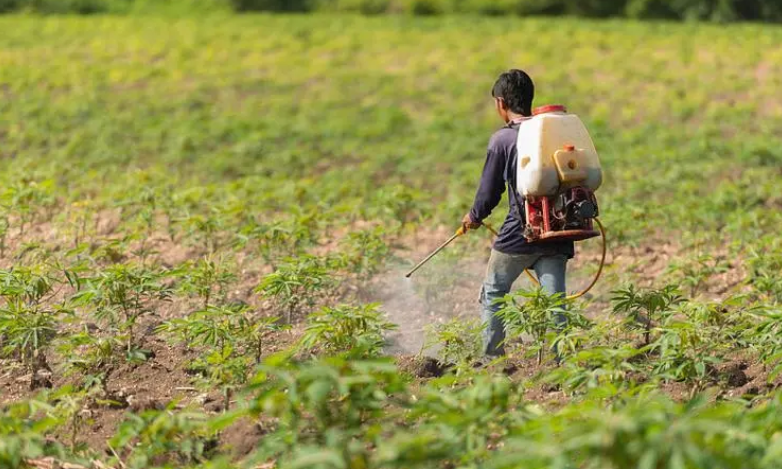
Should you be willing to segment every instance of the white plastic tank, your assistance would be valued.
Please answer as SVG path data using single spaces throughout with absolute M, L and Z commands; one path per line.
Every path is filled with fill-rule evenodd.
M 517 143 L 518 156 L 517 167 L 517 189 L 522 196 L 553 196 L 570 187 L 582 186 L 596 192 L 602 182 L 602 172 L 598 155 L 593 142 L 586 128 L 577 115 L 568 114 L 564 106 L 552 105 L 536 108 L 533 112 L 533 117 L 522 122 L 519 131 Z

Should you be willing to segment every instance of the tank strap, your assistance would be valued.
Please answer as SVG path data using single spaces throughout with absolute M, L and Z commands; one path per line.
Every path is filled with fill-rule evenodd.
M 514 183 L 514 175 L 511 175 L 511 161 L 510 157 L 506 163 L 505 172 L 505 179 L 508 189 L 508 194 L 511 201 L 511 209 L 522 223 L 526 224 L 525 216 L 522 212 L 522 207 L 524 207 L 524 201 L 520 199 Z M 516 170 L 518 171 L 518 164 L 516 160 Z M 515 159 L 518 160 L 518 151 Z
M 509 198 L 512 198 L 511 209 L 515 211 L 515 214 L 522 224 L 526 224 L 525 216 L 521 208 L 524 207 L 524 201 L 519 199 L 519 195 L 515 187 L 514 181 L 516 175 L 510 175 L 511 163 L 512 163 L 510 157 L 506 163 L 505 173 L 505 177 L 508 187 Z M 522 122 L 523 122 L 531 118 L 528 117 L 524 117 L 513 120 L 507 126 L 511 128 L 514 126 L 520 126 Z M 515 163 L 516 171 L 518 171 L 518 150 L 515 159 L 516 159 Z
M 519 195 L 516 190 L 513 184 L 508 180 L 509 192 L 509 197 L 513 197 L 513 202 L 512 204 L 516 213 L 517 218 L 525 225 L 526 223 L 525 215 L 521 211 L 524 206 L 524 201 L 519 199 Z

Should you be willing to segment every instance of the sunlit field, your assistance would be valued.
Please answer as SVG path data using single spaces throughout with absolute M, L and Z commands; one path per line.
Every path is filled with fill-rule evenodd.
M 308 468 L 781 468 L 782 385 L 782 191 L 782 28 L 756 25 L 717 25 L 481 17 L 235 16 L 224 14 L 194 18 L 0 16 L 0 381 L 0 468 L 39 467 L 45 455 L 91 467 Z M 537 104 L 561 103 L 584 120 L 600 153 L 606 180 L 597 195 L 610 246 L 605 275 L 592 295 L 566 304 L 531 291 L 509 298 L 504 311 L 512 338 L 508 360 L 482 369 L 471 366 L 479 351 L 478 293 L 490 236 L 481 230 L 465 238 L 401 288 L 402 272 L 452 233 L 473 200 L 490 135 L 500 126 L 489 91 L 499 73 L 511 67 L 525 68 L 537 82 Z M 599 246 L 588 240 L 571 268 L 574 290 L 595 272 Z M 424 354 L 393 352 L 393 340 L 410 329 L 399 317 L 420 322 Z M 560 332 L 550 328 L 551 311 L 567 305 L 570 325 Z M 489 220 L 498 226 L 507 212 L 504 201 Z M 565 359 L 557 365 L 550 349 L 556 342 Z

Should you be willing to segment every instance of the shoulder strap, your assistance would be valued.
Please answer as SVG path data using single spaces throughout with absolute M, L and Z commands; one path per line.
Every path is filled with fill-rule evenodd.
M 509 198 L 512 198 L 511 210 L 514 210 L 517 217 L 522 223 L 526 223 L 525 216 L 521 209 L 524 205 L 524 200 L 519 195 L 515 186 L 515 175 L 510 175 L 511 161 L 509 157 L 506 163 L 505 174 L 505 178 L 508 188 Z M 522 119 L 518 121 L 514 121 L 509 124 L 509 127 L 515 124 L 519 125 L 526 119 Z M 518 149 L 515 156 L 516 160 L 516 169 L 518 172 Z
M 511 197 L 513 201 L 512 206 L 512 210 L 515 210 L 517 218 L 523 223 L 526 224 L 525 216 L 521 210 L 524 205 L 524 200 L 520 198 L 518 193 L 513 182 L 508 178 L 508 183 L 509 197 Z

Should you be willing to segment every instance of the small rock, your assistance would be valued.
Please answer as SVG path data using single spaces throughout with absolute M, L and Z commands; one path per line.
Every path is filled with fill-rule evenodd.
M 205 405 L 204 406 L 204 410 L 208 412 L 218 413 L 223 411 L 224 409 L 223 403 L 220 399 L 220 401 L 214 401 L 210 402 Z
M 166 407 L 165 404 L 156 399 L 141 399 L 133 402 L 130 406 L 130 410 L 136 413 L 151 410 L 163 411 Z
M 755 396 L 759 394 L 760 392 L 759 388 L 756 386 L 751 386 L 745 391 L 744 395 L 753 396 Z
M 415 367 L 413 370 L 414 376 L 421 378 L 427 378 L 442 377 L 449 367 L 448 365 L 442 363 L 436 359 L 429 357 L 423 357 L 415 363 Z
M 740 363 L 731 363 L 722 369 L 720 373 L 724 378 L 728 386 L 735 388 L 743 386 L 747 384 L 749 380 L 744 370 L 747 369 L 746 364 Z
M 558 392 L 562 390 L 561 385 L 557 383 L 547 383 L 549 384 L 544 384 L 542 388 L 544 392 L 549 393 L 554 393 Z
M 192 402 L 198 405 L 202 406 L 212 401 L 213 400 L 208 394 L 204 393 L 197 396 L 193 398 Z
M 110 409 L 127 409 L 130 405 L 130 401 L 133 397 L 129 397 L 118 391 L 116 392 L 107 392 L 103 398 L 99 400 L 99 404 L 106 407 Z
M 502 371 L 505 375 L 510 376 L 514 374 L 519 368 L 516 364 L 512 363 L 506 363 L 503 367 Z
M 31 390 L 42 388 L 52 388 L 53 384 L 51 380 L 52 372 L 45 370 L 38 370 L 33 377 L 31 374 L 30 389 Z

